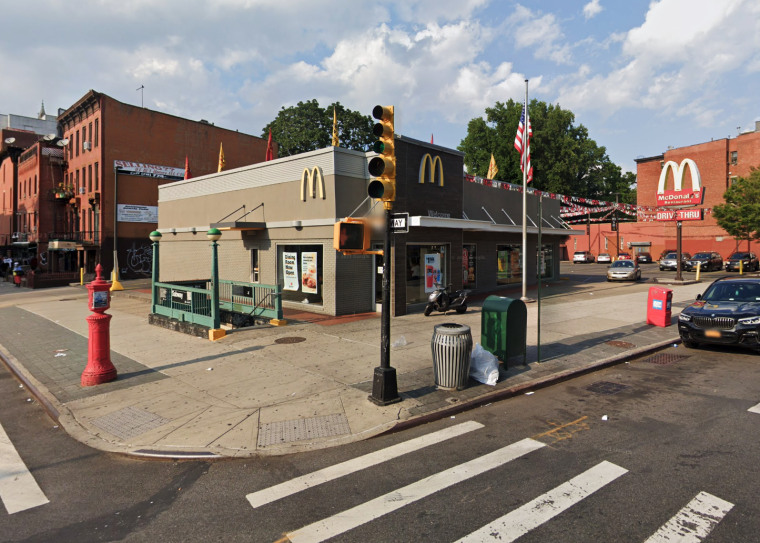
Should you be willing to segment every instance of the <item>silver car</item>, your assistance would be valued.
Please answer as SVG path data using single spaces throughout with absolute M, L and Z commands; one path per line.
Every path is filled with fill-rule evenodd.
M 660 271 L 667 270 L 676 270 L 678 265 L 677 252 L 672 252 L 665 255 L 659 262 L 659 267 Z M 691 266 L 688 261 L 691 259 L 691 254 L 682 251 L 681 256 L 682 264 L 681 268 L 685 271 L 691 270 Z
M 612 281 L 616 280 L 623 281 L 629 280 L 630 281 L 638 281 L 641 277 L 641 269 L 634 261 L 628 260 L 619 260 L 614 262 L 608 267 L 607 274 L 607 281 Z

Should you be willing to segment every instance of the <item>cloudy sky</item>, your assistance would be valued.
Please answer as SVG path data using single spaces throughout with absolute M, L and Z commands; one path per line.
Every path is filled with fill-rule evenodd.
M 118 100 L 145 107 L 257 135 L 282 107 L 315 97 L 323 106 L 335 101 L 368 114 L 375 103 L 395 104 L 397 132 L 455 148 L 466 134 L 467 123 L 497 101 L 524 99 L 526 78 L 530 80 L 530 96 L 572 110 L 597 143 L 606 147 L 613 161 L 635 172 L 635 157 L 660 154 L 664 149 L 738 135 L 760 121 L 760 3 L 756 0 L 282 0 L 35 0 L 33 4 L 14 2 L 3 6 L 0 40 L 0 112 L 35 116 L 43 99 L 48 113 L 70 106 L 92 88 Z

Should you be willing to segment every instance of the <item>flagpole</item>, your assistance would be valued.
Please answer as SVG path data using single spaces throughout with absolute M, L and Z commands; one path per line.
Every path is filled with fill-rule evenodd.
M 528 301 L 527 294 L 527 220 L 526 216 L 527 198 L 527 163 L 526 165 L 527 153 L 525 147 L 528 143 L 529 119 L 527 107 L 528 101 L 528 79 L 525 79 L 525 100 L 524 104 L 525 118 L 525 124 L 523 128 L 523 151 L 521 154 L 521 163 L 523 174 L 522 231 L 522 301 Z

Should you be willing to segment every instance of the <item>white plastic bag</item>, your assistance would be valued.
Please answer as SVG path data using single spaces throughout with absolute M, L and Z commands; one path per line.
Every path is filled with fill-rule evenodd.
M 470 376 L 476 380 L 487 385 L 493 386 L 498 382 L 499 372 L 498 361 L 497 357 L 485 349 L 477 342 L 471 354 L 470 367 Z

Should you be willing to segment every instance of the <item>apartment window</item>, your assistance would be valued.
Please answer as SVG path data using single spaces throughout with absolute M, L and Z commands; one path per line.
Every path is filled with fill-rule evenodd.
M 76 131 L 75 142 L 75 155 L 78 156 L 79 156 L 79 148 L 80 150 L 79 143 L 79 138 L 80 134 L 78 130 Z
M 738 162 L 738 152 L 736 151 L 732 151 L 730 154 L 730 162 L 732 165 L 736 165 Z
M 79 192 L 78 191 L 80 176 L 79 170 L 76 170 L 75 173 L 76 177 L 75 178 L 75 182 L 74 186 L 75 188 L 75 192 Z
M 97 191 L 99 190 L 99 163 L 96 162 L 94 165 L 94 190 Z M 97 125 L 97 119 L 96 121 L 96 127 Z
M 89 132 L 90 138 L 92 141 L 93 137 L 93 122 L 89 123 Z M 91 142 L 90 148 L 92 149 L 92 144 Z
M 85 142 L 87 141 L 87 126 L 83 126 L 82 131 L 82 141 L 83 153 L 85 149 L 86 150 Z
M 89 166 L 88 167 L 88 173 L 87 190 L 88 192 L 92 192 L 92 165 L 91 165 Z
M 36 174 L 34 177 L 34 194 L 37 194 L 38 192 L 38 179 Z
M 99 134 L 99 119 L 95 119 L 94 124 L 94 128 L 93 145 L 94 147 L 98 147 Z

